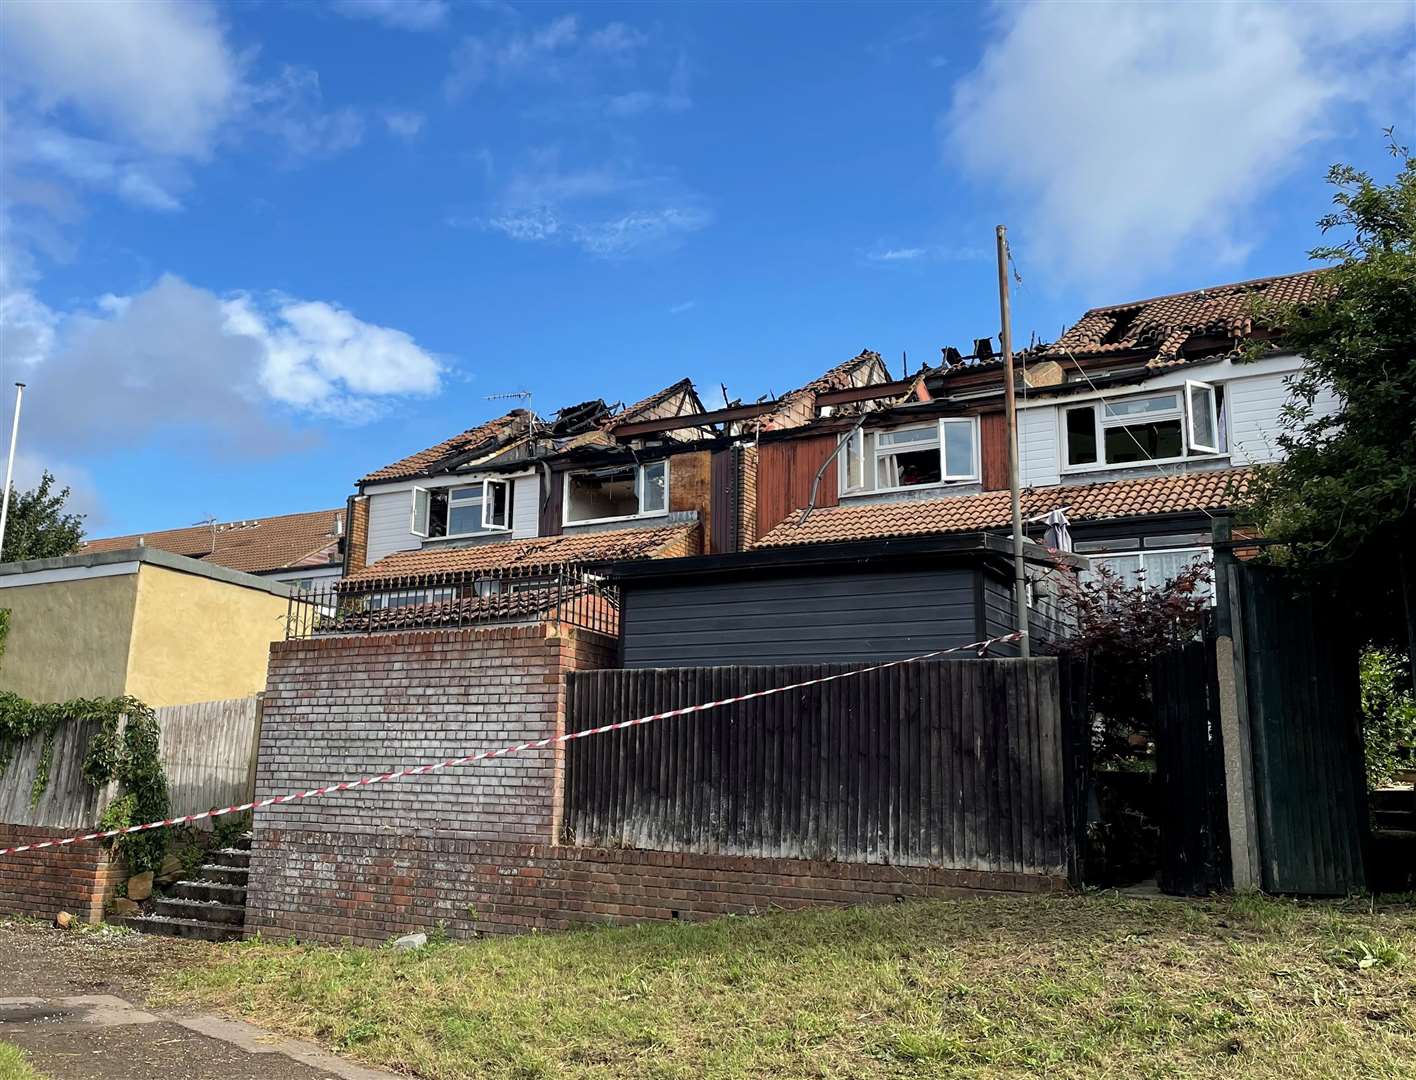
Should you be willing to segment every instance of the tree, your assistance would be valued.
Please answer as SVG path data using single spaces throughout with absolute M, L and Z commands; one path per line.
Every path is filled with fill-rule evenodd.
M 1195 562 L 1164 582 L 1148 582 L 1142 572 L 1141 579 L 1132 585 L 1104 564 L 1097 567 L 1086 579 L 1078 581 L 1070 572 L 1059 570 L 1060 600 L 1073 631 L 1058 646 L 1060 653 L 1086 658 L 1088 674 L 1088 703 L 1093 716 L 1093 753 L 1098 762 L 1118 761 L 1135 755 L 1133 736 L 1144 745 L 1153 723 L 1150 668 L 1154 656 L 1196 638 L 1209 616 L 1210 602 L 1205 587 L 1211 577 L 1208 565 Z
M 54 491 L 55 478 L 46 470 L 34 490 L 21 492 L 12 487 L 10 504 L 5 533 L 0 546 L 0 560 L 9 561 L 63 556 L 75 552 L 83 536 L 83 515 L 64 513 L 64 506 L 70 495 L 69 487 Z
M 1360 621 L 1379 643 L 1401 644 L 1416 664 L 1416 429 L 1416 159 L 1388 133 L 1389 150 L 1398 163 L 1398 175 L 1387 185 L 1348 165 L 1333 165 L 1328 174 L 1335 210 L 1317 222 L 1323 234 L 1342 232 L 1346 238 L 1311 250 L 1311 259 L 1337 264 L 1324 271 L 1322 297 L 1307 305 L 1262 305 L 1257 313 L 1276 333 L 1266 349 L 1281 348 L 1302 355 L 1305 367 L 1291 381 L 1295 399 L 1285 411 L 1278 440 L 1284 460 L 1255 469 L 1244 507 L 1266 536 L 1285 542 L 1274 558 L 1340 588 Z M 1331 393 L 1338 401 L 1336 412 L 1320 417 L 1314 402 Z

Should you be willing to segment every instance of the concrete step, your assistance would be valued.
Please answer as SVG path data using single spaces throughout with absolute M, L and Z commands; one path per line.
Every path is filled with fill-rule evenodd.
M 232 846 L 241 850 L 250 851 L 252 840 L 252 834 L 248 832 L 238 837 Z
M 201 880 L 224 884 L 245 887 L 247 882 L 248 872 L 247 868 L 243 866 L 236 867 L 209 863 L 200 867 L 198 873 Z
M 156 901 L 156 914 L 179 920 L 192 920 L 238 926 L 244 926 L 245 909 L 244 905 L 225 904 L 214 901 L 204 901 L 187 899 L 163 898 Z
M 244 868 L 249 866 L 250 856 L 250 850 L 234 847 L 208 851 L 208 857 L 214 865 L 218 865 Z
M 1378 829 L 1401 830 L 1409 831 L 1416 830 L 1416 811 L 1402 810 L 1387 810 L 1379 809 L 1374 811 L 1373 816 L 1374 824 Z
M 157 916 L 132 916 L 115 918 L 113 922 L 143 933 L 197 939 L 215 942 L 241 940 L 243 936 L 242 926 L 222 924 L 188 919 L 168 918 Z
M 200 901 L 215 901 L 225 904 L 244 906 L 246 899 L 246 886 L 236 885 L 198 879 L 192 879 L 175 883 L 166 891 L 170 898 Z

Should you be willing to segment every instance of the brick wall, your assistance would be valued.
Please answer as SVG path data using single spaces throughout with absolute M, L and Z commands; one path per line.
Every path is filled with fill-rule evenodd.
M 50 918 L 60 911 L 66 911 L 90 922 L 101 921 L 106 903 L 123 877 L 120 867 L 111 862 L 108 851 L 98 843 L 86 843 L 7 856 L 0 874 L 0 912 Z M 52 827 L 0 824 L 0 847 L 16 846 L 54 838 L 71 831 Z
M 346 542 L 347 548 L 346 571 L 351 574 L 367 565 L 367 551 L 369 516 L 369 498 L 365 496 L 355 496 L 350 501 L 349 517 Z
M 1061 880 L 1041 876 L 558 846 L 563 755 L 550 749 L 329 797 L 256 811 L 246 932 L 371 943 L 399 933 L 443 925 L 455 936 L 563 928 L 584 923 L 703 917 L 812 904 L 843 904 L 986 890 L 1040 890 L 1063 886 Z M 543 626 L 291 641 L 273 644 L 261 739 L 258 798 L 563 732 L 565 670 L 611 666 L 614 644 L 599 636 L 566 630 L 561 637 Z

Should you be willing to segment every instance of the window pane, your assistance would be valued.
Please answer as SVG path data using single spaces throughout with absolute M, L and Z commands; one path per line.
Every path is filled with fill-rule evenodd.
M 450 503 L 471 502 L 481 503 L 483 496 L 483 485 L 479 483 L 475 485 L 451 489 L 449 493 Z
M 1123 555 L 1102 558 L 1093 556 L 1090 560 L 1093 572 L 1103 566 L 1120 578 L 1123 583 L 1128 586 L 1135 586 L 1140 581 L 1140 555 Z M 1096 576 L 1092 571 L 1085 576 L 1092 577 Z
M 643 467 L 643 486 L 638 513 L 649 513 L 663 511 L 666 506 L 666 463 L 661 461 Z
M 482 518 L 482 488 L 480 484 L 474 489 L 461 489 L 449 503 L 448 514 L 448 533 L 454 535 L 481 531 L 483 527 Z M 475 491 L 475 499 L 470 498 L 465 494 L 470 491 Z
M 886 447 L 907 446 L 917 447 L 927 445 L 937 445 L 937 429 L 932 425 L 928 427 L 909 428 L 877 433 L 877 446 L 882 448 Z
M 1172 393 L 1144 398 L 1105 402 L 1106 417 L 1124 417 L 1139 416 L 1157 412 L 1173 411 L 1180 409 L 1178 395 Z
M 949 478 L 970 478 L 974 476 L 974 441 L 975 425 L 970 421 L 963 422 L 946 422 L 943 426 L 944 438 L 945 472 Z
M 638 499 L 636 493 L 636 470 L 632 465 L 617 468 L 569 474 L 566 479 L 567 490 L 566 519 L 569 523 L 614 517 L 629 516 L 638 512 Z
M 937 448 L 931 447 L 923 450 L 895 452 L 879 456 L 877 463 L 877 486 L 881 488 L 914 486 L 937 483 L 942 480 L 940 452 Z
M 1213 388 L 1192 384 L 1189 388 L 1189 404 L 1191 416 L 1192 445 L 1197 448 L 1211 448 L 1218 449 L 1216 426 L 1215 394 Z
M 1070 465 L 1091 464 L 1097 462 L 1097 451 L 1095 425 L 1095 411 L 1092 406 L 1067 410 L 1066 421 L 1067 460 Z
M 487 500 L 484 506 L 483 527 L 503 528 L 509 525 L 510 484 L 500 481 L 489 481 L 486 486 Z
M 1147 586 L 1158 588 L 1173 580 L 1187 567 L 1195 563 L 1208 564 L 1211 560 L 1211 551 L 1205 550 L 1144 552 L 1143 557 Z M 1196 589 L 1197 595 L 1208 596 L 1212 593 L 1212 582 L 1205 582 Z
M 865 432 L 857 431 L 851 435 L 844 450 L 845 460 L 846 490 L 859 490 L 865 488 L 867 476 L 865 461 Z
M 1104 428 L 1104 444 L 1107 464 L 1123 464 L 1178 457 L 1182 454 L 1182 434 L 1180 419 Z

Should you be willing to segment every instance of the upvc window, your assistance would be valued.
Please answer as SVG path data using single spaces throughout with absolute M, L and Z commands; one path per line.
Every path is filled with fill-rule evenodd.
M 646 516 L 655 516 L 667 513 L 668 491 L 668 461 L 662 460 L 639 465 L 620 465 L 566 473 L 563 518 L 565 524 L 579 524 Z
M 840 455 L 840 477 L 842 490 L 847 493 L 894 490 L 977 480 L 979 476 L 978 425 L 976 417 L 942 419 L 932 423 L 873 432 L 857 431 L 850 435 Z
M 1194 548 L 1149 550 L 1088 555 L 1091 568 L 1083 577 L 1093 576 L 1096 568 L 1104 566 L 1117 575 L 1126 586 L 1135 586 L 1144 583 L 1147 588 L 1159 588 L 1175 578 L 1185 569 L 1194 564 L 1210 565 L 1213 557 L 1212 549 L 1205 547 Z M 1197 594 L 1212 597 L 1212 582 L 1201 582 L 1196 589 Z
M 448 488 L 431 489 L 415 487 L 412 493 L 412 511 L 410 530 L 416 536 L 431 537 L 474 535 L 489 532 L 509 531 L 511 524 L 511 484 L 507 480 L 487 479 L 470 485 Z
M 1142 465 L 1152 462 L 1177 460 L 1196 454 L 1216 454 L 1222 451 L 1218 393 L 1214 385 L 1188 380 L 1183 388 L 1132 397 L 1091 402 L 1063 408 L 1064 459 L 1068 468 Z
M 373 594 L 367 597 L 367 609 L 372 610 L 388 610 L 451 601 L 457 597 L 457 588 L 449 586 L 406 590 Z

